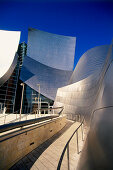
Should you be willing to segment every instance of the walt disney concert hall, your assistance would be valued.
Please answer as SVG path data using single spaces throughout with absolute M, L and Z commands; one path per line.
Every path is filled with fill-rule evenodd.
M 113 43 L 107 45 L 103 45 L 92 48 L 85 52 L 81 57 L 73 72 L 76 41 L 76 38 L 67 36 L 58 35 L 30 28 L 28 31 L 28 35 L 27 54 L 24 59 L 20 74 L 20 80 L 35 91 L 39 92 L 38 84 L 40 84 L 40 94 L 54 101 L 54 107 L 64 107 L 63 114 L 70 120 L 76 120 L 76 116 L 77 114 L 84 118 L 88 131 L 83 150 L 81 153 L 77 168 L 77 170 L 98 170 L 102 169 L 111 170 L 113 169 Z M 0 37 L 4 35 L 4 42 L 0 42 L 0 46 L 4 45 L 1 59 L 2 65 L 0 68 L 0 86 L 2 86 L 9 78 L 13 72 L 17 63 L 17 54 L 16 54 L 19 42 L 20 32 L 14 32 L 0 31 Z M 4 50 L 5 45 L 7 45 L 7 50 Z M 30 144 L 34 144 L 33 142 Z

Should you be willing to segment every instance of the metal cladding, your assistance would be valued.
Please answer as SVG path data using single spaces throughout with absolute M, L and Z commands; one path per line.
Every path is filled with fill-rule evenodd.
M 73 68 L 75 49 L 75 42 L 76 38 L 72 37 L 57 35 L 41 31 L 34 29 L 29 29 L 28 38 L 28 42 L 27 55 L 24 60 L 23 65 L 21 72 L 20 79 L 25 83 L 32 88 L 37 91 L 39 90 L 37 84 L 41 84 L 40 85 L 41 94 L 53 100 L 55 99 L 56 93 L 58 88 L 67 85 L 72 74 Z
M 77 114 L 78 113 L 85 114 L 83 113 L 89 114 L 93 108 L 95 102 L 97 97 L 101 81 L 100 80 L 101 75 L 105 66 L 107 56 L 112 55 L 110 54 L 108 55 L 109 51 L 109 45 L 105 45 L 105 46 L 96 47 L 89 50 L 82 56 L 75 69 L 73 73 L 69 82 L 72 83 L 67 86 L 63 87 L 58 89 L 56 99 L 54 104 L 60 106 L 58 105 L 64 106 L 65 104 L 65 112 L 68 116 L 69 118 L 74 117 L 75 113 Z
M 18 48 L 20 36 L 20 32 L 16 31 L 6 31 L 0 30 L 0 59 L 1 63 L 0 70 L 0 86 L 2 85 L 8 80 L 12 73 L 16 65 L 17 61 L 17 55 L 16 53 Z
M 35 29 L 30 28 L 28 32 L 28 41 L 27 56 L 28 56 L 37 61 L 50 67 L 63 70 L 73 70 L 74 62 L 75 48 L 76 38 L 67 36 L 53 34 Z
M 100 73 L 101 70 L 105 62 L 106 57 L 108 52 L 109 46 L 110 45 L 101 45 L 103 46 L 98 46 L 90 49 L 82 55 L 74 71 L 70 80 L 70 84 L 77 82 L 86 78 L 89 78 L 87 77 L 96 73 L 94 72 Z
M 55 106 L 64 106 L 64 113 L 66 113 L 69 118 L 74 119 L 74 115 L 78 113 L 84 115 L 87 123 L 90 127 L 86 142 L 78 164 L 77 170 L 90 170 L 109 169 L 113 169 L 113 144 L 112 146 L 113 140 L 113 84 L 113 44 L 108 46 L 102 46 L 94 48 L 88 51 L 83 55 L 78 64 L 71 78 L 70 83 L 74 83 L 67 86 L 58 89 L 56 98 L 55 102 Z
M 41 88 L 40 89 L 40 93 L 45 96 L 49 98 L 50 99 L 54 100 L 56 95 L 57 89 L 62 86 L 67 85 L 67 83 L 69 80 L 72 73 L 72 71 L 65 71 L 46 66 L 47 65 L 42 64 L 35 60 L 30 58 L 31 57 L 26 56 L 23 63 L 23 67 L 22 68 L 20 77 L 23 82 L 28 85 L 32 88 L 37 91 L 39 90 L 37 84 L 40 84 Z

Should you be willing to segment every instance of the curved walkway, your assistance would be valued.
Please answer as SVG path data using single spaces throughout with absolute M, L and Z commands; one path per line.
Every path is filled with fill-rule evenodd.
M 19 169 L 23 170 L 27 169 L 36 170 L 36 169 L 41 170 L 56 170 L 62 152 L 64 147 L 68 140 L 71 136 L 75 130 L 80 124 L 81 123 L 77 122 L 73 123 L 72 121 L 68 121 L 66 126 L 58 133 L 41 145 L 35 149 L 23 158 L 11 168 L 9 169 L 12 170 Z M 76 167 L 80 154 L 77 154 L 76 136 L 75 134 L 69 146 L 70 158 L 70 169 L 76 169 Z M 67 152 L 66 152 L 63 160 L 61 169 L 63 170 L 67 170 L 68 169 L 67 164 Z M 79 138 L 79 150 L 80 152 L 83 145 L 81 134 L 81 129 L 80 129 L 78 134 Z

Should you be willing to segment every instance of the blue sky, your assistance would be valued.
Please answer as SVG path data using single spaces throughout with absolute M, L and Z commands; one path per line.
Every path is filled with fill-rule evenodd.
M 57 34 L 73 36 L 76 36 L 77 40 L 76 44 L 75 57 L 75 65 L 83 53 L 89 49 L 96 46 L 106 44 L 110 44 L 113 37 L 113 1 L 111 0 L 84 0 L 0 0 L 0 29 L 5 30 L 18 30 L 22 31 L 21 38 L 20 42 L 24 41 L 27 42 L 28 27 L 30 27 L 49 32 Z

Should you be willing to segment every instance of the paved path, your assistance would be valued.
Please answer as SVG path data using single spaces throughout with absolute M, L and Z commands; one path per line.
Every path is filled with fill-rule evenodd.
M 70 121 L 68 121 L 67 125 L 58 133 L 41 145 L 35 149 L 27 155 L 12 167 L 10 170 L 15 170 L 19 169 L 23 170 L 27 169 L 36 170 L 36 169 L 41 170 L 56 170 L 62 152 L 64 147 L 68 140 L 75 130 L 80 124 L 79 122 L 73 123 Z M 76 135 L 77 134 L 75 134 L 72 141 L 70 143 L 69 148 L 70 156 L 69 154 L 70 160 L 70 169 L 74 170 L 75 169 L 76 169 L 77 164 L 80 154 L 81 153 L 77 154 Z M 61 170 L 67 170 L 67 152 L 66 152 L 63 160 Z M 79 138 L 79 150 L 80 152 L 83 146 L 83 142 L 81 138 L 81 127 L 78 134 Z

